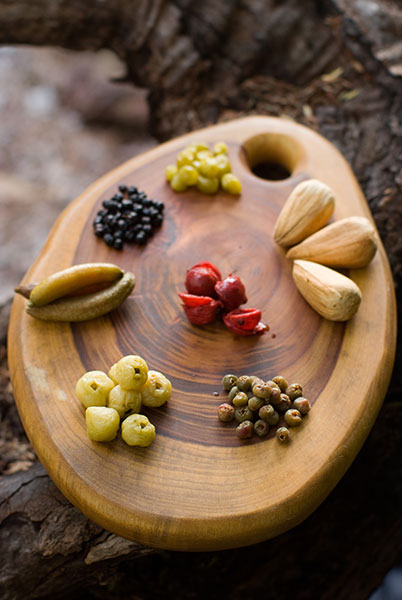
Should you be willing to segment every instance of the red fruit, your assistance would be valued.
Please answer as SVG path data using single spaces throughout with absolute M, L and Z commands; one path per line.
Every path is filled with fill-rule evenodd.
M 184 310 L 187 317 L 190 322 L 195 325 L 206 325 L 211 323 L 215 321 L 219 309 L 221 305 L 220 302 L 210 298 L 209 304 L 203 304 L 196 306 L 189 306 L 183 305 Z
M 244 286 L 239 277 L 229 274 L 224 280 L 216 283 L 215 290 L 226 311 L 231 311 L 237 308 L 242 304 L 247 303 L 247 298 Z
M 190 294 L 205 296 L 216 297 L 215 288 L 215 284 L 220 281 L 221 277 L 219 270 L 212 264 L 208 262 L 203 262 L 195 265 L 187 271 L 185 282 L 185 287 Z
M 208 296 L 199 296 L 191 294 L 182 293 L 178 293 L 178 295 L 181 299 L 183 301 L 184 305 L 190 308 L 200 306 L 207 305 L 211 303 L 212 298 Z
M 260 321 L 261 315 L 260 309 L 246 308 L 244 309 L 240 309 L 234 310 L 224 315 L 223 316 L 223 320 L 226 326 L 235 334 L 241 336 L 245 336 L 261 334 L 269 330 L 269 327 Z

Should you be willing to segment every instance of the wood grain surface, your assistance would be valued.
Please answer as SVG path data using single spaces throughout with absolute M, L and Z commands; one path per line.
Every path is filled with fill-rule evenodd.
M 364 198 L 350 168 L 336 149 L 318 134 L 288 120 L 265 117 L 248 117 L 195 132 L 167 143 L 128 162 L 98 180 L 66 209 L 57 221 L 41 253 L 24 278 L 26 284 L 73 264 L 88 262 L 112 262 L 136 274 L 137 285 L 131 297 L 114 314 L 84 323 L 71 324 L 42 322 L 29 317 L 24 311 L 26 300 L 15 297 L 9 331 L 9 360 L 14 392 L 21 418 L 34 448 L 57 486 L 76 507 L 104 528 L 152 547 L 191 551 L 229 548 L 255 543 L 284 532 L 306 518 L 331 491 L 355 457 L 374 422 L 388 386 L 395 351 L 396 329 L 394 290 L 387 260 L 380 241 L 378 253 L 367 268 L 348 272 L 362 290 L 363 300 L 356 316 L 346 324 L 328 322 L 317 315 L 297 292 L 291 276 L 291 263 L 271 239 L 275 220 L 290 191 L 303 179 L 314 177 L 333 187 L 337 200 L 333 220 L 359 214 L 371 218 Z M 162 371 L 173 383 L 172 399 L 163 408 L 143 410 L 157 427 L 157 438 L 150 448 L 130 448 L 119 437 L 107 444 L 93 443 L 86 434 L 84 410 L 73 393 L 77 379 L 87 370 L 106 370 L 123 355 L 135 353 L 144 357 L 150 368 Z M 281 374 L 301 383 L 313 406 L 301 427 L 293 430 L 290 445 L 280 446 L 273 436 L 242 442 L 236 437 L 233 426 L 223 426 L 216 417 L 216 406 L 227 398 L 220 381 L 226 372 L 255 374 L 265 379 Z M 230 272 L 240 276 L 246 287 L 249 306 L 260 308 L 271 330 L 261 337 L 237 338 L 219 322 L 205 327 L 193 327 L 184 316 L 177 293 L 184 289 L 185 269 L 205 259 L 216 264 L 224 276 Z M 144 248 L 126 245 L 122 253 L 110 248 L 92 234 L 92 221 L 103 200 L 110 197 L 121 183 L 135 185 L 166 204 L 164 226 Z M 212 143 L 223 140 L 228 144 L 233 171 L 243 182 L 243 193 L 238 197 L 222 193 L 210 197 L 191 190 L 177 195 L 164 181 L 164 169 L 184 146 L 195 139 Z M 291 172 L 290 178 L 271 182 L 253 175 L 251 167 L 266 160 L 279 162 Z

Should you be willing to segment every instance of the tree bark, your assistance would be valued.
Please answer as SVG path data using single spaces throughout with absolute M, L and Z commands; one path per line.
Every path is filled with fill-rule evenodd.
M 375 14 L 371 19 L 360 1 L 333 0 L 324 2 L 289 0 L 214 1 L 122 0 L 36 0 L 0 0 L 0 44 L 58 45 L 77 50 L 107 48 L 114 50 L 127 64 L 127 79 L 149 90 L 152 132 L 161 140 L 216 121 L 252 113 L 276 115 L 295 119 L 321 132 L 340 149 L 351 164 L 364 190 L 388 254 L 396 285 L 399 316 L 402 308 L 402 168 L 402 52 L 398 43 L 402 26 L 401 10 L 396 0 L 374 0 L 369 3 Z M 345 477 L 325 502 L 301 525 L 276 539 L 245 549 L 195 555 L 154 551 L 110 534 L 88 520 L 63 498 L 35 458 L 18 419 L 8 379 L 5 343 L 9 306 L 0 309 L 0 447 L 1 451 L 0 506 L 0 596 L 6 600 L 62 599 L 73 594 L 79 598 L 178 598 L 211 597 L 254 598 L 258 595 L 280 598 L 366 599 L 402 554 L 402 487 L 400 475 L 402 464 L 402 349 L 399 341 L 394 373 L 386 402 L 370 437 Z

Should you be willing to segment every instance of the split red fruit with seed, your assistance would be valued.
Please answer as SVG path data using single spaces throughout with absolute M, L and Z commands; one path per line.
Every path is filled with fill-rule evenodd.
M 188 270 L 186 275 L 185 284 L 188 293 L 196 295 L 216 297 L 215 286 L 221 279 L 221 274 L 217 268 L 212 264 L 208 262 L 203 262 L 195 265 Z
M 260 321 L 261 316 L 261 312 L 259 309 L 248 308 L 244 309 L 236 309 L 222 316 L 225 324 L 231 331 L 237 335 L 242 336 L 257 335 L 262 334 L 270 328 Z
M 225 279 L 216 283 L 215 290 L 226 311 L 231 311 L 238 308 L 242 304 L 247 303 L 247 298 L 244 285 L 241 281 L 239 277 L 230 274 Z

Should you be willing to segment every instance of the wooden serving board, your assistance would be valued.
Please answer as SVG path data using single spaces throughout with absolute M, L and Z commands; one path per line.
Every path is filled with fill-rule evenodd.
M 114 314 L 81 324 L 41 323 L 25 314 L 26 299 L 15 297 L 9 331 L 9 358 L 13 387 L 21 418 L 34 448 L 57 486 L 78 509 L 108 530 L 152 547 L 191 551 L 224 549 L 255 543 L 277 535 L 301 522 L 321 503 L 349 467 L 371 429 L 386 392 L 394 358 L 396 334 L 395 300 L 391 275 L 382 244 L 369 267 L 349 273 L 362 290 L 363 300 L 357 315 L 346 324 L 329 322 L 318 316 L 298 294 L 291 276 L 291 264 L 271 239 L 275 220 L 290 191 L 303 179 L 316 177 L 333 188 L 337 201 L 334 219 L 355 215 L 371 216 L 363 195 L 347 163 L 331 144 L 311 130 L 287 120 L 264 117 L 248 117 L 183 136 L 129 161 L 97 181 L 66 209 L 57 221 L 41 253 L 25 277 L 26 284 L 78 262 L 113 262 L 137 275 L 137 285 L 132 296 Z M 86 433 L 84 411 L 74 393 L 76 381 L 86 370 L 108 370 L 111 364 L 128 353 L 141 354 L 151 368 L 162 371 L 174 384 L 170 402 L 162 408 L 145 411 L 157 428 L 157 440 L 148 448 L 130 448 L 119 437 L 107 444 L 91 442 Z M 217 420 L 216 407 L 227 398 L 220 385 L 223 374 L 255 374 L 267 380 L 278 373 L 302 384 L 313 408 L 300 427 L 292 430 L 292 443 L 282 447 L 273 435 L 241 443 L 232 426 L 224 426 Z M 186 269 L 203 259 L 215 263 L 224 276 L 230 272 L 243 278 L 251 306 L 262 309 L 264 321 L 271 326 L 268 335 L 238 339 L 220 323 L 196 328 L 185 319 L 177 293 L 183 289 Z M 126 246 L 123 253 L 112 249 L 92 234 L 92 221 L 103 200 L 114 194 L 119 183 L 135 185 L 166 204 L 164 225 L 146 247 Z M 164 168 L 192 140 L 227 142 L 233 171 L 244 185 L 241 197 L 220 193 L 211 197 L 192 191 L 175 194 L 164 180 Z M 280 181 L 265 180 L 254 175 L 249 167 L 270 159 L 288 167 L 291 177 Z

